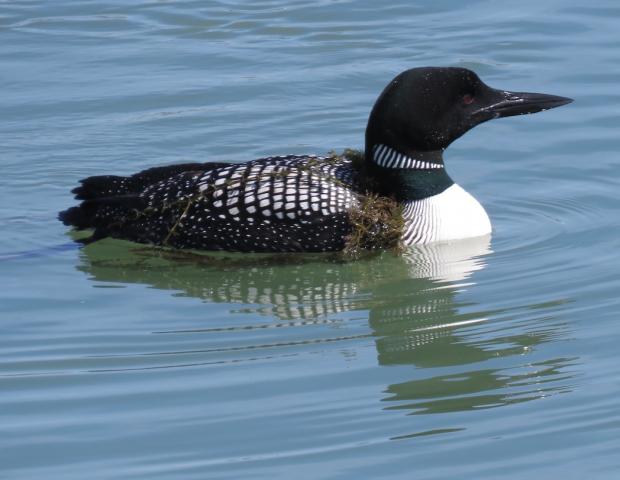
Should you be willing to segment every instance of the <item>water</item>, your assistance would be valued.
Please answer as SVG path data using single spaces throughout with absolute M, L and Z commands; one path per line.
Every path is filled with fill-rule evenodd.
M 618 380 L 619 229 L 618 164 L 620 7 L 612 0 L 525 2 L 395 1 L 386 6 L 371 1 L 151 2 L 0 1 L 1 164 L 0 233 L 0 477 L 14 479 L 370 478 L 521 478 L 614 479 L 620 466 L 620 384 Z M 54 215 L 73 203 L 69 191 L 81 177 L 106 173 L 130 173 L 151 166 L 182 161 L 245 160 L 276 153 L 318 153 L 362 146 L 367 113 L 380 90 L 399 70 L 424 64 L 472 67 L 488 84 L 504 89 L 538 91 L 576 98 L 575 104 L 542 114 L 499 120 L 477 128 L 450 147 L 446 159 L 451 175 L 485 205 L 494 223 L 493 238 L 344 263 L 324 256 L 181 255 L 108 239 L 80 250 Z

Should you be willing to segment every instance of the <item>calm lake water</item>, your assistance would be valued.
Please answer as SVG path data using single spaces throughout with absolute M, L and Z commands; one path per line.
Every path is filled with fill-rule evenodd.
M 616 479 L 620 473 L 620 318 L 620 179 L 620 4 L 616 1 L 414 1 L 280 1 L 20 1 L 0 1 L 0 227 L 0 477 L 10 479 L 241 479 L 414 478 L 419 479 L 504 478 Z M 472 67 L 491 86 L 520 91 L 538 91 L 576 98 L 572 105 L 533 116 L 504 119 L 478 127 L 448 149 L 446 161 L 453 178 L 483 202 L 494 223 L 493 238 L 382 255 L 347 263 L 326 256 L 182 255 L 110 239 L 79 249 L 55 214 L 74 203 L 69 190 L 84 176 L 109 173 L 127 174 L 152 166 L 183 161 L 246 160 L 269 154 L 317 153 L 361 147 L 368 111 L 381 89 L 400 70 L 425 64 Z

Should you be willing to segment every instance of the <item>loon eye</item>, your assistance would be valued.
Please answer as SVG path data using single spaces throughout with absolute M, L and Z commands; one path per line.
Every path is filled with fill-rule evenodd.
M 469 94 L 465 94 L 462 98 L 462 100 L 463 104 L 468 105 L 472 104 L 474 102 L 474 98 L 473 96 Z

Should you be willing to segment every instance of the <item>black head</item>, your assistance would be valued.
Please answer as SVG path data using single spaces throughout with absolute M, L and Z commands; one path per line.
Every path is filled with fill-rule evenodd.
M 475 126 L 490 119 L 538 112 L 570 103 L 572 99 L 544 94 L 513 92 L 494 89 L 484 84 L 474 72 L 463 68 L 424 67 L 407 70 L 394 78 L 381 94 L 371 112 L 366 132 L 366 151 L 368 156 L 374 145 L 386 145 L 406 155 L 442 151 L 453 141 Z

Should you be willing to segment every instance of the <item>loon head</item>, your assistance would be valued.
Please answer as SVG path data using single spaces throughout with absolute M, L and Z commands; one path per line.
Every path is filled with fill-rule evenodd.
M 440 168 L 443 164 L 441 153 L 455 140 L 480 123 L 496 118 L 539 112 L 573 102 L 570 98 L 544 94 L 506 91 L 489 87 L 473 71 L 463 68 L 424 67 L 407 70 L 395 77 L 382 92 L 371 111 L 366 132 L 366 159 L 379 167 L 394 168 L 411 168 L 416 166 Z

